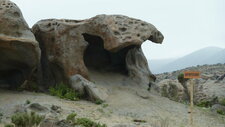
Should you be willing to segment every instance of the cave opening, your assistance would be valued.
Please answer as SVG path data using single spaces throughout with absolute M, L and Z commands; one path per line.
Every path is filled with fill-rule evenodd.
M 24 75 L 22 71 L 17 69 L 11 69 L 9 70 L 4 70 L 4 71 L 2 70 L 0 74 L 0 86 L 1 88 L 5 88 L 14 89 L 19 87 L 19 85 L 21 85 L 25 80 L 25 79 Z
M 0 88 L 13 89 L 17 89 L 20 85 L 24 83 L 24 82 L 27 78 L 27 76 L 30 72 L 30 67 L 24 63 L 21 59 L 21 54 L 16 51 L 12 51 L 5 48 L 0 48 L 0 54 L 2 54 L 0 57 Z
M 129 74 L 128 73 L 126 66 L 126 55 L 130 48 L 134 47 L 135 46 L 130 46 L 122 49 L 116 52 L 111 52 L 104 49 L 104 42 L 102 38 L 101 37 L 85 33 L 83 35 L 84 38 L 89 44 L 84 53 L 84 62 L 89 71 L 90 70 L 91 70 L 103 72 L 113 72 L 120 73 L 125 75 Z

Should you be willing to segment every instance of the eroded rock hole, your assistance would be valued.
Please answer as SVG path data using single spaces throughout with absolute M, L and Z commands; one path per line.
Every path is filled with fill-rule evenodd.
M 11 70 L 1 71 L 0 76 L 0 87 L 13 89 L 19 87 L 19 85 L 23 83 L 25 79 L 23 76 L 23 72 L 19 70 L 15 69 L 13 69 Z
M 128 72 L 127 71 L 125 58 L 127 53 L 129 49 L 133 47 L 134 46 L 127 47 L 122 49 L 117 52 L 110 52 L 104 49 L 104 43 L 101 37 L 92 35 L 85 33 L 84 32 L 83 36 L 85 40 L 86 41 L 90 44 L 89 45 L 85 51 L 84 56 L 84 61 L 86 66 L 89 70 L 102 71 L 113 72 L 125 74 L 127 75 Z

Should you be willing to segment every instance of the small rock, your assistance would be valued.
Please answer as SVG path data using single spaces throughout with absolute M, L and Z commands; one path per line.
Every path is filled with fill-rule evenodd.
M 144 99 L 149 99 L 150 95 L 149 97 L 149 92 L 146 90 L 138 90 L 137 92 L 136 90 L 136 95 Z
M 60 106 L 52 105 L 51 108 L 51 110 L 56 111 L 54 112 L 61 113 L 62 112 L 62 108 Z
M 47 112 L 48 110 L 49 109 L 43 106 L 38 103 L 33 103 L 29 105 L 28 108 L 33 111 L 38 112 Z

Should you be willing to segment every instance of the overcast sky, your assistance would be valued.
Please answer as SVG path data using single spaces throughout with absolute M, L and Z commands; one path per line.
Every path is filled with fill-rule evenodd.
M 11 0 L 19 6 L 22 11 L 24 17 L 28 23 L 31 28 L 37 21 L 42 19 L 53 18 L 82 19 L 86 19 L 94 16 L 100 14 L 120 14 L 125 15 L 143 20 L 153 24 L 162 32 L 165 38 L 162 45 L 149 42 L 150 41 L 145 42 L 142 46 L 145 54 L 148 59 L 159 59 L 179 57 L 199 49 L 210 46 L 213 46 L 225 48 L 225 0 Z

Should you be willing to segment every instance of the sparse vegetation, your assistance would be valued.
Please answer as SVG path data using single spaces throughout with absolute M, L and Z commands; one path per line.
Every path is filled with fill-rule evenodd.
M 225 112 L 222 110 L 217 110 L 217 113 L 223 115 L 225 115 Z
M 98 98 L 95 102 L 95 104 L 99 105 L 103 103 L 105 101 L 103 101 L 99 99 Z
M 31 101 L 30 100 L 26 100 L 25 104 L 27 104 L 27 105 L 31 103 Z
M 3 127 L 16 127 L 12 124 L 7 124 Z
M 74 118 L 78 115 L 76 113 L 72 113 L 68 115 L 66 119 L 66 121 L 70 122 L 72 125 L 79 125 L 83 127 L 108 127 L 104 124 L 97 123 L 87 118 L 76 118 L 78 119 Z
M 51 95 L 61 97 L 59 98 L 66 99 L 75 101 L 79 100 L 80 96 L 79 94 L 74 91 L 74 90 L 70 88 L 66 85 L 61 83 L 62 84 L 57 85 L 54 87 L 50 87 L 50 88 L 49 90 Z
M 223 99 L 219 102 L 219 103 L 224 106 L 225 106 L 225 98 Z
M 0 124 L 3 116 L 3 113 L 0 112 Z
M 188 79 L 186 79 L 185 80 L 184 75 L 185 74 L 181 73 L 177 76 L 178 81 L 182 84 L 186 82 Z
M 32 113 L 18 113 L 14 114 L 11 118 L 12 123 L 15 124 L 16 127 L 37 127 L 44 118 L 44 116 L 37 115 L 35 112 L 30 112 Z
M 211 107 L 212 106 L 210 101 L 203 101 L 197 104 L 196 105 L 200 107 Z
M 197 106 L 202 107 L 208 107 L 206 108 L 211 107 L 212 107 L 213 104 L 217 104 L 219 101 L 218 102 L 218 97 L 213 98 L 212 100 L 202 101 L 200 103 L 196 104 Z
M 109 106 L 108 104 L 102 104 L 102 107 L 105 108 Z
M 87 118 L 80 118 L 76 119 L 76 121 L 75 125 L 80 125 L 86 127 L 108 127 L 104 124 L 102 124 L 94 122 L 91 120 Z
M 76 113 L 72 113 L 68 115 L 66 119 L 68 121 L 74 123 L 75 121 L 75 117 L 78 115 Z

